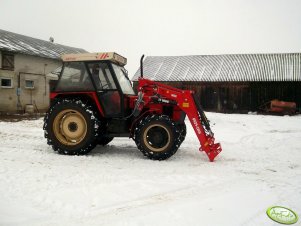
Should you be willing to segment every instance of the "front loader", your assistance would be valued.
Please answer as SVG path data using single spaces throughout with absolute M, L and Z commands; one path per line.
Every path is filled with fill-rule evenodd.
M 45 117 L 44 122 L 45 137 L 54 150 L 62 154 L 76 155 L 87 154 L 97 145 L 106 145 L 116 137 L 128 137 L 134 140 L 139 150 L 147 157 L 154 160 L 164 160 L 176 153 L 186 135 L 185 117 L 187 116 L 200 142 L 200 151 L 204 151 L 211 162 L 222 150 L 220 144 L 214 142 L 214 135 L 211 130 L 209 123 L 193 91 L 189 90 L 182 90 L 143 78 L 143 56 L 141 60 L 141 76 L 138 80 L 137 95 L 135 94 L 125 69 L 126 59 L 114 52 L 104 53 L 72 54 L 62 56 L 63 64 L 57 84 L 50 93 L 51 105 Z

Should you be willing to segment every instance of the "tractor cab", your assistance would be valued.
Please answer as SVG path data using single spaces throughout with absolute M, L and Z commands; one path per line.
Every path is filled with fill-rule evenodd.
M 74 54 L 62 55 L 63 65 L 57 84 L 52 93 L 64 93 L 65 96 L 67 93 L 79 95 L 91 92 L 95 93 L 101 106 L 103 116 L 107 118 L 118 117 L 123 117 L 129 114 L 129 96 L 135 95 L 135 93 L 128 77 L 126 69 L 123 67 L 126 65 L 127 59 L 113 52 L 106 53 L 96 53 Z

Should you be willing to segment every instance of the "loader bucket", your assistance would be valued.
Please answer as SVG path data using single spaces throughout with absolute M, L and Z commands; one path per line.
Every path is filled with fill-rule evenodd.
M 215 143 L 209 146 L 209 150 L 204 150 L 206 153 L 211 163 L 212 162 L 213 162 L 215 158 L 222 150 L 220 143 Z M 200 146 L 200 151 L 203 151 L 201 147 Z

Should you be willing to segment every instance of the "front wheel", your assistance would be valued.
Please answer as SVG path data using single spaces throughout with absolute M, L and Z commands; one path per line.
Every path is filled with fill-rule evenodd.
M 135 131 L 135 137 L 134 139 L 136 143 L 139 150 L 146 156 L 151 159 L 156 160 L 164 160 L 170 157 L 175 154 L 178 149 L 180 145 L 180 140 L 178 139 L 179 135 L 179 130 L 177 130 L 175 124 L 168 116 L 164 115 L 149 115 L 143 119 L 139 122 Z
M 180 144 L 181 143 L 185 140 L 187 132 L 186 126 L 185 122 L 182 123 L 177 126 L 177 127 L 179 131 L 179 135 L 178 139 L 180 140 Z

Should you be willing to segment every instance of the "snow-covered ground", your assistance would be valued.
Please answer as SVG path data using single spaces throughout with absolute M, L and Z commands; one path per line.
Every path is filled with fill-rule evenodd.
M 252 225 L 278 225 L 267 217 L 265 211 L 269 206 L 280 205 L 291 208 L 301 215 L 301 116 L 287 117 L 252 115 L 231 115 L 208 113 L 217 140 L 221 142 L 223 150 L 214 163 L 210 163 L 205 154 L 198 151 L 199 143 L 188 121 L 188 136 L 176 154 L 166 161 L 154 161 L 146 159 L 137 149 L 133 141 L 126 138 L 115 139 L 107 148 L 99 146 L 86 156 L 63 156 L 52 151 L 43 136 L 42 120 L 11 122 L 0 122 L 0 225 L 134 225 Z

